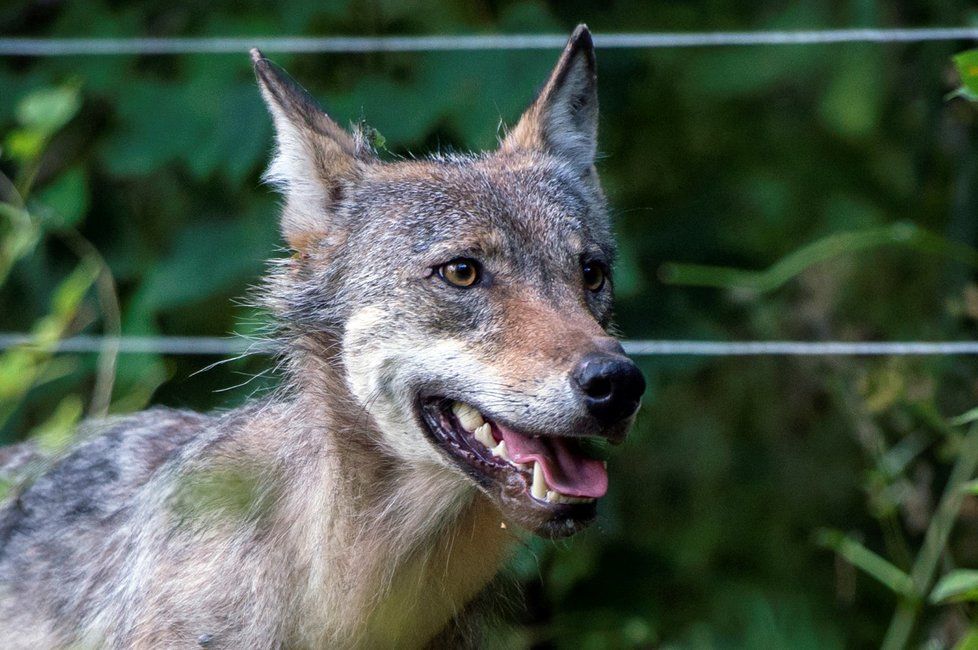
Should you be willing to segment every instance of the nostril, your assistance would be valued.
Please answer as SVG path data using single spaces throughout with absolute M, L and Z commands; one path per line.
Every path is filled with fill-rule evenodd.
M 613 390 L 613 385 L 609 378 L 602 376 L 598 376 L 592 378 L 581 387 L 587 395 L 593 399 L 602 400 L 611 397 Z

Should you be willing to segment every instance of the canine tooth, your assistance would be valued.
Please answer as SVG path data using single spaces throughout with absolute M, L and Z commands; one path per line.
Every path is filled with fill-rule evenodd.
M 460 402 L 455 402 L 452 407 L 452 410 L 462 427 L 469 432 L 473 432 L 485 422 L 479 411 L 467 404 Z
M 496 446 L 495 441 L 491 433 L 491 425 L 488 423 L 484 423 L 474 430 L 474 436 L 478 442 L 490 449 Z
M 505 440 L 501 440 L 498 444 L 491 448 L 491 452 L 493 456 L 499 457 L 508 462 L 513 463 L 508 453 L 506 446 Z
M 541 500 L 545 499 L 547 495 L 548 487 L 540 462 L 534 462 L 533 475 L 531 490 L 531 495 L 535 498 Z

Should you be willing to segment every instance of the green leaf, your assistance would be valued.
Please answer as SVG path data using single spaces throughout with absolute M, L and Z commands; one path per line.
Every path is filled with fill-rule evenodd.
M 978 421 L 978 407 L 976 407 L 963 414 L 951 419 L 950 422 L 952 426 L 961 426 L 966 425 L 972 422 Z
M 62 400 L 48 419 L 40 425 L 32 432 L 31 437 L 43 451 L 56 452 L 66 447 L 71 443 L 75 426 L 83 415 L 83 406 L 80 397 L 76 395 L 70 395 Z
M 44 207 L 48 208 L 54 212 L 55 224 L 73 226 L 79 223 L 89 209 L 89 194 L 87 178 L 83 168 L 79 167 L 74 167 L 61 175 L 40 193 L 39 198 Z
M 33 131 L 49 136 L 56 132 L 71 120 L 77 113 L 81 105 L 80 88 L 76 85 L 54 88 L 48 88 L 35 91 L 23 98 L 17 107 L 15 115 L 19 124 Z
M 4 282 L 13 265 L 33 251 L 40 237 L 40 229 L 35 221 L 28 212 L 12 205 L 0 202 L 0 285 Z
M 850 563 L 889 588 L 896 593 L 911 598 L 915 597 L 914 585 L 910 576 L 891 563 L 853 539 L 838 531 L 830 530 L 822 530 L 817 534 L 816 544 L 833 550 Z
M 379 130 L 368 125 L 363 125 L 361 128 L 367 140 L 372 148 L 376 150 L 380 150 L 386 147 L 386 138 L 381 134 Z
M 978 496 L 978 480 L 973 480 L 965 483 L 960 486 L 960 490 L 962 493 L 974 495 Z
M 929 597 L 930 602 L 937 604 L 938 603 L 969 601 L 978 601 L 978 570 L 961 569 L 951 571 L 942 577 L 935 586 Z
M 86 260 L 79 264 L 77 268 L 58 286 L 52 299 L 52 315 L 58 318 L 63 327 L 67 325 L 73 317 L 83 298 L 94 282 L 99 272 L 98 266 L 93 262 Z
M 962 87 L 953 94 L 962 96 L 974 101 L 978 98 L 978 48 L 954 55 L 953 60 L 961 79 Z
M 8 133 L 4 141 L 4 147 L 9 156 L 15 160 L 23 162 L 37 158 L 43 150 L 46 140 L 45 134 L 39 131 L 27 129 L 15 129 Z

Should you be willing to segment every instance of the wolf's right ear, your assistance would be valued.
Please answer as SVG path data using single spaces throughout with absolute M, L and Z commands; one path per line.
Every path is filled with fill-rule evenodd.
M 358 136 L 352 135 L 331 119 L 310 95 L 280 68 L 270 61 L 257 49 L 251 49 L 251 55 L 260 90 L 273 119 L 276 133 L 276 151 L 264 178 L 279 189 L 285 197 L 282 225 L 283 236 L 294 250 L 300 251 L 317 241 L 337 235 L 342 226 L 333 217 L 333 209 L 347 187 L 359 178 L 373 157 L 372 151 Z

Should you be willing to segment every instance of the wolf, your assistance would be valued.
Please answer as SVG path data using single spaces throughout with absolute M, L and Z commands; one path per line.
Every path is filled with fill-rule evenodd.
M 478 643 L 479 603 L 523 530 L 551 538 L 571 535 L 591 522 L 609 481 L 605 464 L 589 452 L 588 440 L 622 442 L 638 410 L 645 380 L 611 333 L 614 244 L 606 203 L 595 169 L 597 105 L 594 47 L 588 29 L 578 26 L 534 102 L 492 152 L 382 162 L 359 129 L 346 130 L 333 121 L 304 90 L 257 50 L 252 51 L 254 71 L 275 127 L 276 148 L 266 179 L 283 194 L 281 231 L 293 255 L 274 261 L 259 294 L 273 318 L 284 379 L 275 391 L 230 411 L 208 414 L 161 408 L 85 424 L 78 443 L 37 470 L 38 452 L 26 443 L 4 451 L 5 476 L 27 476 L 8 494 L 0 512 L 0 634 L 4 647 L 255 648 L 444 647 Z

